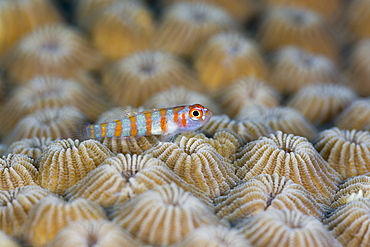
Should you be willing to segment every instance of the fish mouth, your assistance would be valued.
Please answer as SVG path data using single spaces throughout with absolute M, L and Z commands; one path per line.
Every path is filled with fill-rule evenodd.
M 208 109 L 204 109 L 203 112 L 204 110 L 203 121 L 205 120 L 208 121 L 212 115 L 212 112 Z

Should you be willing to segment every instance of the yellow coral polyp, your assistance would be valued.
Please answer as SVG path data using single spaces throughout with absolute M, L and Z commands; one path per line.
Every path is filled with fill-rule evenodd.
M 10 154 L 1 158 L 0 159 L 0 190 L 11 190 L 15 189 L 19 187 L 30 185 L 38 185 L 39 181 L 39 172 L 36 168 L 36 161 L 28 156 L 20 154 Z
M 99 142 L 95 140 L 88 140 L 81 142 L 79 140 L 66 139 L 62 140 L 57 140 L 46 148 L 39 159 L 40 185 L 54 193 L 58 193 L 61 194 L 70 187 L 86 176 L 89 172 L 93 170 L 105 160 L 113 155 L 113 153 Z

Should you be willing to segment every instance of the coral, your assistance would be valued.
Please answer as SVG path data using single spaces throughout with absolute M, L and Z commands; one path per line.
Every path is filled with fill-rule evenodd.
M 0 54 L 2 55 L 9 51 L 18 40 L 29 32 L 45 24 L 61 22 L 61 18 L 57 10 L 50 1 L 46 0 L 10 0 L 5 1 L 1 1 L 0 6 Z
M 144 103 L 144 107 L 148 109 L 157 108 L 167 108 L 168 106 L 191 105 L 197 103 L 207 107 L 214 114 L 220 114 L 220 110 L 218 105 L 208 94 L 198 92 L 194 90 L 188 89 L 182 86 L 177 87 L 173 87 L 167 90 L 162 91 L 155 94 Z
M 330 21 L 336 21 L 341 11 L 343 6 L 343 2 L 340 0 L 328 0 L 324 2 L 323 2 L 319 0 L 265 0 L 263 1 L 267 8 L 276 7 L 298 7 L 303 9 L 307 9 L 318 13 L 325 17 Z
M 215 199 L 215 209 L 218 216 L 231 222 L 232 225 L 235 225 L 243 219 L 256 215 L 266 210 L 277 209 L 287 209 L 293 211 L 298 211 L 306 215 L 312 215 L 319 219 L 323 218 L 325 207 L 317 202 L 317 200 L 305 189 L 301 185 L 297 184 L 290 180 L 275 173 L 274 175 L 262 174 L 252 178 L 246 182 L 241 184 L 234 188 L 226 195 Z
M 230 162 L 234 161 L 236 151 L 244 144 L 243 140 L 240 136 L 230 129 L 223 128 L 225 129 L 220 128 L 213 134 L 212 138 L 208 138 L 202 133 L 197 133 L 193 132 L 181 134 L 176 138 L 174 142 L 180 145 L 185 142 L 194 142 L 192 143 L 198 142 L 197 145 L 201 143 L 205 143 L 211 145 L 222 157 L 226 158 Z
M 208 225 L 204 226 L 201 226 L 195 229 L 185 236 L 187 237 L 172 246 L 177 247 L 200 246 L 219 247 L 251 247 L 250 243 L 239 233 L 235 230 L 219 225 L 218 226 L 212 225 Z
M 326 56 L 336 62 L 339 60 L 339 48 L 333 36 L 332 32 L 324 18 L 320 15 L 307 9 L 288 7 L 277 7 L 268 9 L 264 16 L 260 26 L 258 35 L 262 47 L 269 51 L 273 51 L 288 45 L 296 45 L 309 52 L 321 54 Z
M 353 102 L 347 107 L 344 110 L 336 119 L 335 122 L 335 126 L 341 129 L 345 129 L 352 130 L 350 129 L 363 130 L 370 130 L 370 98 L 361 98 Z
M 348 130 L 342 130 L 335 127 L 333 128 L 322 131 L 314 141 L 313 144 L 320 154 L 331 166 L 335 170 L 340 174 L 342 179 L 364 174 L 370 172 L 369 164 L 370 162 L 370 134 L 368 131 Z
M 97 69 L 101 66 L 101 56 L 89 43 L 79 31 L 64 25 L 59 24 L 57 25 L 49 25 L 38 28 L 23 38 L 9 54 L 5 59 L 4 66 L 7 71 L 8 76 L 16 83 L 22 83 L 36 76 L 42 75 L 57 76 L 68 78 L 78 77 L 81 72 Z
M 310 85 L 303 87 L 295 94 L 288 100 L 287 106 L 294 108 L 301 112 L 304 117 L 312 123 L 316 125 L 324 124 L 332 120 L 346 107 L 353 101 L 356 99 L 357 95 L 349 88 L 345 86 L 336 84 L 320 84 L 316 85 Z
M 92 245 L 102 247 L 120 246 L 125 247 L 135 247 L 144 246 L 140 242 L 132 238 L 131 235 L 116 225 L 106 220 L 95 220 L 91 221 L 81 221 L 73 222 L 64 228 L 59 232 L 56 235 L 53 239 L 48 245 L 48 247 L 59 247 L 66 246 L 73 247 L 90 246 Z
M 199 188 L 188 184 L 171 171 L 163 162 L 155 158 L 151 158 L 147 155 L 128 155 L 118 154 L 117 156 L 107 159 L 98 167 L 92 171 L 82 180 L 67 190 L 64 196 L 68 199 L 84 198 L 97 203 L 105 207 L 108 207 L 131 200 L 138 195 L 152 188 L 157 185 L 164 185 L 172 182 L 183 188 L 185 191 L 189 191 L 196 196 L 206 204 L 210 206 L 211 202 Z
M 3 190 L 7 191 L 9 190 L 13 190 L 16 188 L 28 185 L 37 185 L 39 181 L 39 173 L 35 166 L 36 166 L 36 161 L 28 156 L 20 154 L 10 154 L 1 158 L 0 159 L 0 191 Z
M 314 125 L 307 120 L 300 112 L 292 108 L 288 107 L 278 106 L 279 107 L 270 108 L 262 107 L 253 109 L 247 108 L 242 109 L 238 116 L 243 121 L 252 121 L 263 122 L 267 125 L 274 131 L 281 131 L 287 133 L 305 137 L 310 140 L 311 140 L 317 136 L 318 132 Z
M 229 116 L 233 116 L 238 115 L 242 108 L 254 106 L 258 106 L 273 107 L 279 105 L 280 97 L 279 93 L 265 82 L 254 77 L 243 77 L 236 80 L 229 86 L 222 89 L 218 92 L 220 104 L 225 110 L 225 111 Z
M 108 94 L 116 104 L 123 106 L 130 105 L 134 107 L 138 107 L 155 94 L 162 91 L 167 90 L 175 86 L 183 86 L 192 89 L 200 87 L 192 73 L 180 59 L 173 55 L 159 51 L 149 50 L 150 51 L 138 52 L 133 54 L 116 62 L 102 71 L 102 76 L 103 84 L 106 88 Z
M 112 152 L 118 154 L 118 153 L 129 154 L 140 154 L 148 150 L 153 147 L 157 144 L 159 143 L 158 137 L 154 136 L 140 136 L 142 137 L 134 138 L 111 138 L 107 137 L 102 139 L 102 144 L 109 148 Z
M 264 122 L 259 120 L 250 119 L 246 120 L 234 120 L 230 119 L 227 115 L 220 115 L 216 116 L 213 116 L 207 124 L 200 129 L 208 135 L 213 135 L 217 131 L 224 128 L 229 129 L 233 131 L 238 134 L 244 144 L 245 143 L 258 139 L 261 136 L 265 136 L 274 131 Z
M 204 2 L 216 5 L 221 7 L 231 15 L 232 17 L 240 22 L 246 22 L 248 21 L 256 15 L 259 9 L 258 4 L 252 0 L 202 0 L 202 2 Z M 165 0 L 164 2 L 167 4 L 172 4 L 175 2 L 179 2 L 179 0 Z M 199 0 L 185 0 L 188 2 L 199 2 Z
M 280 210 L 272 209 L 274 210 L 268 210 L 246 220 L 243 226 L 241 226 L 240 231 L 251 243 L 252 245 L 257 247 L 268 246 L 279 246 L 286 247 L 303 246 L 340 247 L 341 245 L 330 233 L 319 220 L 312 216 L 305 215 L 298 211 Z
M 210 90 L 216 90 L 229 85 L 235 80 L 244 76 L 251 76 L 260 79 L 265 79 L 267 75 L 267 66 L 263 58 L 260 50 L 256 43 L 251 39 L 245 37 L 238 33 L 232 32 L 223 32 L 209 38 L 205 44 L 201 47 L 195 56 L 194 61 L 194 67 L 197 72 L 199 80 Z
M 71 202 L 66 202 L 61 199 L 54 196 L 47 196 L 42 199 L 30 210 L 27 218 L 24 223 L 22 230 L 23 236 L 26 241 L 36 247 L 40 246 L 44 246 L 53 239 L 56 234 L 63 228 L 73 221 L 105 219 L 106 217 L 102 208 L 98 205 L 85 199 L 77 199 Z
M 297 47 L 288 46 L 279 50 L 273 55 L 271 68 L 270 79 L 267 81 L 281 93 L 287 95 L 297 92 L 302 88 L 308 85 L 323 83 L 335 83 L 339 81 L 339 71 L 335 64 L 327 58 L 325 56 L 309 53 Z
M 38 186 L 27 185 L 29 186 L 18 187 L 12 190 L 7 191 L 3 190 L 0 191 L 0 229 L 6 233 L 10 235 L 20 237 L 21 233 L 21 229 L 24 222 L 27 217 L 30 210 L 43 198 L 51 194 L 50 192 Z
M 237 176 L 245 181 L 247 181 L 255 176 L 262 174 L 272 174 L 276 173 L 289 179 L 293 180 L 294 183 L 301 184 L 303 187 L 314 195 L 318 202 L 327 203 L 333 196 L 337 189 L 339 183 L 339 179 L 337 174 L 330 166 L 320 155 L 306 138 L 289 134 L 285 134 L 279 131 L 274 134 L 272 134 L 267 137 L 262 137 L 245 145 L 237 154 L 237 158 L 235 165 L 237 168 Z
M 53 141 L 50 137 L 48 138 L 43 137 L 37 138 L 39 137 L 32 137 L 34 138 L 24 139 L 15 142 L 10 145 L 7 151 L 7 153 L 18 154 L 26 155 L 30 157 L 35 160 L 37 160 L 40 156 L 42 152 L 46 149 L 46 147 L 50 145 Z M 36 164 L 36 168 L 38 168 L 38 164 Z
M 163 15 L 156 34 L 153 39 L 155 47 L 171 52 L 175 54 L 188 57 L 192 56 L 197 49 L 206 42 L 209 37 L 219 32 L 236 28 L 236 23 L 223 9 L 215 5 L 199 2 L 178 2 L 169 6 Z
M 370 36 L 368 39 L 364 39 L 356 43 L 352 48 L 351 54 L 349 60 L 349 71 L 350 85 L 355 89 L 358 94 L 365 97 L 370 96 L 370 83 L 368 78 L 370 77 Z
M 23 139 L 36 137 L 40 138 L 42 137 L 54 139 L 68 138 L 73 136 L 75 132 L 77 126 L 81 125 L 81 123 L 85 121 L 85 117 L 77 108 L 70 106 L 67 106 L 59 108 L 47 108 L 39 110 L 27 115 L 18 122 L 15 126 L 13 130 L 7 137 L 5 140 L 6 143 L 11 143 Z
M 90 33 L 92 42 L 108 60 L 117 60 L 134 52 L 150 48 L 151 39 L 155 30 L 153 17 L 147 7 L 139 1 L 117 1 L 104 8 L 92 17 L 87 27 Z
M 2 231 L 0 231 L 0 242 L 3 246 L 10 247 L 21 247 L 17 242 L 16 240 L 6 234 Z
M 57 140 L 46 148 L 39 159 L 40 185 L 45 188 L 54 193 L 58 193 L 60 194 L 86 176 L 89 172 L 93 170 L 105 160 L 113 155 L 113 153 L 99 142 L 95 140 L 87 140 L 80 143 L 78 140 L 67 139 L 63 140 Z
M 345 246 L 362 247 L 368 246 L 370 242 L 368 231 L 370 222 L 370 200 L 367 198 L 360 198 L 337 208 L 332 212 L 327 217 L 323 222 L 335 237 L 340 242 Z
M 370 179 L 369 174 L 364 174 L 366 175 L 361 175 L 349 178 L 344 183 L 340 185 L 340 190 L 335 194 L 334 201 L 330 206 L 333 210 L 345 205 L 360 198 L 365 198 L 370 199 Z
M 370 0 L 357 0 L 349 2 L 348 8 L 347 8 L 345 17 L 348 31 L 350 33 L 349 38 L 350 41 L 357 40 L 364 38 L 368 38 L 370 35 L 370 28 L 368 24 L 370 21 Z
M 217 197 L 228 192 L 230 188 L 236 185 L 237 179 L 235 175 L 233 166 L 217 152 L 217 150 L 201 138 L 197 137 L 189 138 L 183 136 L 174 143 L 165 142 L 158 145 L 147 151 L 144 153 L 161 160 L 166 163 L 167 166 L 188 183 L 194 185 L 199 188 L 211 198 Z
M 123 2 L 123 0 L 78 0 L 76 4 L 74 14 L 74 18 L 76 22 L 79 26 L 84 27 L 86 28 L 91 21 L 91 20 L 98 12 L 114 3 L 119 2 Z
M 159 186 L 139 195 L 135 198 L 125 204 L 115 206 L 112 214 L 113 222 L 127 230 L 137 238 L 151 245 L 167 245 L 175 243 L 181 239 L 192 230 L 203 225 L 214 225 L 219 224 L 219 221 L 212 211 L 189 192 L 186 192 L 182 189 L 174 184 Z
M 108 106 L 102 94 L 94 93 L 94 92 L 77 81 L 72 79 L 64 79 L 59 77 L 39 76 L 27 81 L 27 83 L 18 87 L 13 91 L 11 96 L 0 109 L 0 117 L 7 118 L 7 121 L 2 121 L 0 124 L 1 133 L 9 133 L 18 121 L 26 115 L 42 109 L 49 108 L 69 106 L 74 106 L 80 110 L 90 119 L 95 120 Z

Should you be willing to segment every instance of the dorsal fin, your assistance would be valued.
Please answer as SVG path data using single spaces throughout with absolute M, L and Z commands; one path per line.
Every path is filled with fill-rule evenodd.
M 101 115 L 96 123 L 99 124 L 108 122 L 112 122 L 112 121 L 121 119 L 126 118 L 128 118 L 137 114 L 137 112 L 132 109 L 128 108 L 118 107 L 116 107 L 102 114 Z

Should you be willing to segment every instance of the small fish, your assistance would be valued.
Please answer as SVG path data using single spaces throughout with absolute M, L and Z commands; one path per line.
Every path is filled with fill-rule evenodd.
M 88 124 L 85 129 L 87 136 L 92 139 L 106 137 L 134 137 L 156 135 L 174 135 L 180 133 L 192 132 L 203 126 L 208 122 L 212 115 L 211 111 L 199 104 L 195 104 L 193 105 L 188 105 L 172 107 L 170 108 L 156 109 L 145 111 L 110 122 L 99 124 Z

